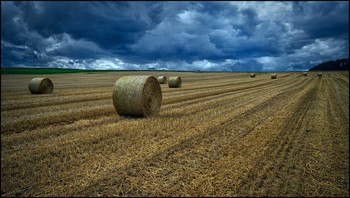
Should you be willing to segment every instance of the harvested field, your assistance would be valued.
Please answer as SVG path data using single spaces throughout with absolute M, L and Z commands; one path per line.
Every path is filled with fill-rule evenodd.
M 139 71 L 141 72 L 124 72 L 29 75 L 1 75 L 1 196 L 345 196 L 349 197 L 349 72 L 322 72 L 322 78 L 317 77 L 317 72 L 308 72 L 307 77 L 303 77 L 300 72 L 280 72 L 276 80 L 271 80 L 271 73 L 257 73 L 256 78 L 250 78 L 249 73 L 208 73 Z M 162 94 L 162 105 L 158 116 L 143 118 L 131 118 L 118 115 L 113 105 L 112 91 L 115 81 L 124 75 L 152 75 L 156 77 L 165 74 L 169 76 L 182 76 L 182 88 L 172 89 L 166 84 L 161 84 Z M 34 77 L 49 77 L 55 84 L 55 91 L 51 94 L 32 95 L 28 90 L 28 82 Z

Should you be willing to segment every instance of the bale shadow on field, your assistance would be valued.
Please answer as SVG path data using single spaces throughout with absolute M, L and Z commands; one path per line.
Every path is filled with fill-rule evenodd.
M 124 119 L 130 120 L 137 119 L 148 118 L 143 116 L 128 115 L 120 115 L 120 117 L 122 117 Z

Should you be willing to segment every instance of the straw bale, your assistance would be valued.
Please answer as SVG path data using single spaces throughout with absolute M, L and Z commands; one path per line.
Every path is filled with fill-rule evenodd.
M 51 80 L 47 78 L 33 78 L 29 83 L 28 87 L 30 92 L 33 94 L 51 94 L 53 91 L 53 84 Z
M 181 77 L 179 76 L 175 76 L 177 77 L 169 77 L 168 83 L 168 87 L 171 88 L 180 88 L 182 83 Z
M 165 76 L 159 76 L 158 79 L 159 83 L 162 84 L 166 84 L 167 82 L 167 77 Z
M 155 77 L 151 76 L 124 76 L 117 80 L 114 85 L 112 97 L 114 106 L 116 110 L 119 115 L 131 116 L 144 117 L 152 116 L 158 114 L 160 110 L 162 99 L 162 94 L 160 85 L 158 81 Z
M 274 73 L 271 75 L 271 79 L 277 79 L 277 75 L 278 74 Z

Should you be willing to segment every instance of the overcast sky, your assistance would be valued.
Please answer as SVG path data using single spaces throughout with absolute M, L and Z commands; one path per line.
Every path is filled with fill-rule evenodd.
M 1 1 L 1 67 L 43 67 L 93 69 L 145 69 L 150 68 L 188 70 L 237 71 L 302 71 L 325 61 L 349 57 L 349 2 L 304 2 L 268 1 L 264 2 L 240 1 L 212 2 L 208 1 L 190 2 L 171 1 L 137 2 L 102 2 L 95 1 L 37 2 L 29 1 L 19 2 Z

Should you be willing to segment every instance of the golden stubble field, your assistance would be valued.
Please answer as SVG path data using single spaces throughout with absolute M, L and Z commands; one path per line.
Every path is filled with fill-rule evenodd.
M 320 79 L 315 72 L 310 72 L 306 77 L 300 72 L 289 72 L 278 73 L 278 79 L 270 80 L 271 73 L 256 73 L 256 78 L 250 78 L 248 73 L 218 73 L 164 72 L 152 71 L 148 72 L 126 72 L 36 75 L 1 75 L 1 196 L 349 196 L 349 72 L 324 72 Z M 112 88 L 116 80 L 123 75 L 151 75 L 182 76 L 182 88 L 170 88 L 165 84 L 161 85 L 163 99 L 160 112 L 157 116 L 149 118 L 131 118 L 118 116 L 112 103 Z M 49 77 L 54 84 L 53 94 L 39 95 L 31 95 L 28 89 L 28 82 L 34 77 Z

